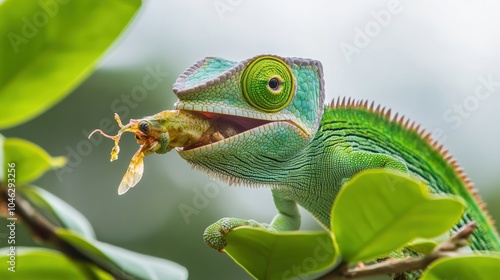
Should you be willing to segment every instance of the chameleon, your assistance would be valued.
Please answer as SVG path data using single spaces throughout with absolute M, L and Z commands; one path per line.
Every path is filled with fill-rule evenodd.
M 470 238 L 470 247 L 474 250 L 500 250 L 500 238 L 486 209 L 471 181 L 452 156 L 419 125 L 372 102 L 341 98 L 335 99 L 329 104 L 325 104 L 325 90 L 322 64 L 318 60 L 270 55 L 259 55 L 240 62 L 236 62 L 216 57 L 206 57 L 187 69 L 174 83 L 173 92 L 178 98 L 173 110 L 136 120 L 124 126 L 116 115 L 121 129 L 116 136 L 103 135 L 115 140 L 112 159 L 117 157 L 119 136 L 124 132 L 132 132 L 141 146 L 133 158 L 118 191 L 123 193 L 138 183 L 142 174 L 142 157 L 154 153 L 164 153 L 174 149 L 195 168 L 231 185 L 264 186 L 270 187 L 278 213 L 269 224 L 235 218 L 223 218 L 208 227 L 203 236 L 206 243 L 216 250 L 223 251 L 226 244 L 225 235 L 232 229 L 242 226 L 258 227 L 273 232 L 299 230 L 301 222 L 298 204 L 309 211 L 325 228 L 329 228 L 331 207 L 342 185 L 356 174 L 364 170 L 386 168 L 415 176 L 429 186 L 431 192 L 451 194 L 461 197 L 465 201 L 467 209 L 457 227 L 475 221 L 478 226 Z M 174 141 L 174 137 L 184 141 Z

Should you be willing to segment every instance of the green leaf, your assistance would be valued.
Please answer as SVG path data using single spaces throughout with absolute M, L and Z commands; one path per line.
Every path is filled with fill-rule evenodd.
M 3 171 L 0 171 L 0 182 L 5 182 L 5 177 L 4 177 L 8 171 L 5 169 L 4 160 L 4 142 L 5 138 L 1 133 L 0 136 L 0 163 L 3 169 Z
M 435 248 L 438 244 L 435 240 L 419 238 L 415 240 L 406 245 L 405 247 L 415 252 L 420 253 L 426 255 L 430 254 Z
M 47 249 L 37 248 L 17 247 L 16 250 L 15 258 L 11 258 L 12 252 L 7 248 L 0 249 L 0 262 L 3 264 L 0 270 L 0 279 L 28 279 L 32 280 L 53 279 L 66 279 L 83 280 L 88 279 L 80 268 L 83 264 L 78 265 L 59 252 Z M 94 276 L 97 276 L 97 279 L 113 279 L 110 275 L 93 266 L 85 265 L 86 269 L 91 269 Z M 7 269 L 11 266 L 10 260 L 15 268 L 10 268 L 16 272 Z
M 66 159 L 63 157 L 52 158 L 45 150 L 35 144 L 25 140 L 16 138 L 5 138 L 3 142 L 3 148 L 4 152 L 3 167 L 6 173 L 8 169 L 16 169 L 13 173 L 15 176 L 15 181 L 17 185 L 23 184 L 34 180 L 41 176 L 47 169 L 61 167 L 66 163 Z M 15 167 L 11 168 L 7 165 L 10 163 L 14 163 Z M 8 176 L 4 175 L 4 179 Z
M 95 238 L 95 233 L 90 223 L 83 215 L 70 205 L 64 201 L 43 189 L 33 186 L 22 188 L 21 193 L 39 208 L 48 211 L 57 218 L 64 227 L 72 230 L 86 238 Z
M 120 273 L 124 276 L 127 275 L 141 279 L 188 279 L 188 274 L 187 269 L 176 263 L 167 260 L 141 254 L 95 240 L 91 239 L 84 239 L 80 236 L 70 231 L 63 229 L 57 229 L 56 233 L 59 237 L 75 246 L 88 252 L 90 257 L 104 264 L 112 270 Z
M 227 243 L 225 250 L 230 257 L 251 275 L 258 279 L 287 279 L 314 272 L 324 269 L 332 265 L 336 257 L 334 246 L 330 234 L 326 232 L 311 233 L 297 232 L 288 232 L 272 233 L 261 229 L 244 227 L 238 227 L 229 232 L 226 237 Z
M 386 256 L 393 251 L 399 249 L 416 238 L 434 238 L 450 230 L 458 221 L 464 210 L 464 205 L 459 198 L 430 196 L 427 186 L 405 175 L 387 170 L 369 170 L 356 175 L 343 186 L 332 208 L 331 223 L 333 233 L 337 242 L 340 254 L 344 260 L 351 262 L 364 261 Z
M 1 59 L 0 72 L 0 128 L 6 128 L 26 121 L 40 114 L 58 102 L 90 74 L 101 56 L 127 25 L 140 6 L 141 0 L 63 0 L 51 1 L 47 0 L 33 1 L 5 0 L 0 5 L 0 55 Z
M 445 280 L 449 279 L 464 280 L 472 279 L 477 280 L 483 280 L 498 279 L 500 275 L 500 256 L 470 255 L 472 256 L 461 256 L 450 258 L 446 258 L 440 259 L 432 263 L 424 272 L 420 280 Z
M 102 262 L 112 262 L 110 258 L 93 245 L 90 240 L 94 239 L 86 239 L 79 235 L 71 231 L 64 229 L 60 228 L 56 229 L 56 230 L 56 234 L 62 239 L 73 245 L 82 249 L 89 253 L 99 261 Z M 94 241 L 97 242 L 99 241 Z

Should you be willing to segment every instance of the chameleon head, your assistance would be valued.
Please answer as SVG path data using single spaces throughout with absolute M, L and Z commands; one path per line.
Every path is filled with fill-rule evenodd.
M 269 55 L 262 55 L 240 62 L 234 62 L 220 58 L 208 57 L 196 63 L 185 71 L 177 80 L 172 89 L 179 99 L 174 105 L 176 110 L 195 111 L 210 119 L 229 124 L 234 123 L 243 128 L 238 134 L 220 141 L 190 149 L 178 149 L 179 154 L 190 163 L 222 178 L 234 178 L 239 176 L 228 173 L 227 169 L 217 165 L 254 166 L 256 162 L 266 164 L 261 161 L 282 161 L 295 155 L 312 140 L 318 128 L 323 111 L 324 95 L 324 86 L 321 62 L 309 59 L 287 58 Z M 253 171 L 248 169 L 248 174 L 240 176 L 241 182 L 256 183 L 248 179 Z
M 118 143 L 123 132 L 133 132 L 140 147 L 133 157 L 119 187 L 119 194 L 123 194 L 140 181 L 143 171 L 143 157 L 153 153 L 164 153 L 176 148 L 180 155 L 195 166 L 214 173 L 223 178 L 239 179 L 248 183 L 258 183 L 249 179 L 255 172 L 251 167 L 277 163 L 295 155 L 312 140 L 318 128 L 323 110 L 324 94 L 321 63 L 314 60 L 263 55 L 238 63 L 218 58 L 206 58 L 198 62 L 183 73 L 174 84 L 173 92 L 180 98 L 175 105 L 175 110 L 167 110 L 139 120 L 132 119 L 127 125 L 123 125 L 119 117 L 115 114 L 120 129 L 116 136 L 110 136 L 99 130 L 94 131 L 114 140 L 115 145 L 111 153 L 111 161 L 116 160 L 119 152 Z M 228 165 L 237 166 L 246 165 L 245 172 L 230 174 L 236 168 L 224 168 Z M 253 163 L 260 160 L 259 165 Z

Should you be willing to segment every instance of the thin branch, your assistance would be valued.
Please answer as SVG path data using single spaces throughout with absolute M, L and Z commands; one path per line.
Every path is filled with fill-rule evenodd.
M 36 210 L 29 202 L 16 193 L 15 202 L 15 213 L 18 220 L 27 226 L 36 240 L 40 240 L 44 243 L 52 245 L 58 249 L 71 259 L 91 264 L 110 274 L 116 279 L 120 279 L 131 280 L 136 279 L 132 276 L 127 274 L 123 271 L 112 268 L 98 260 L 88 255 L 88 253 L 60 238 L 56 233 L 58 227 L 53 224 Z M 0 184 L 1 199 L 0 204 L 4 202 L 7 206 L 8 195 L 4 185 Z
M 332 280 L 349 279 L 380 275 L 387 275 L 401 273 L 416 270 L 424 269 L 437 259 L 459 255 L 458 250 L 459 249 L 467 245 L 469 236 L 470 236 L 476 227 L 476 222 L 471 222 L 461 228 L 449 239 L 437 246 L 431 254 L 422 257 L 399 259 L 392 259 L 360 268 L 356 268 L 349 270 L 347 263 L 342 263 L 335 269 L 326 275 L 319 279 L 322 280 Z

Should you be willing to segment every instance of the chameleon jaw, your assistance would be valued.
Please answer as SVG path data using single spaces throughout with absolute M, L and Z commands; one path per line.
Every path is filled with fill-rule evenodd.
M 201 114 L 210 119 L 216 120 L 219 119 L 224 119 L 232 123 L 244 125 L 246 130 L 257 128 L 259 126 L 275 122 L 286 122 L 294 126 L 299 130 L 299 134 L 305 137 L 310 137 L 315 133 L 305 124 L 299 119 L 289 112 L 283 112 L 283 114 L 273 114 L 250 111 L 241 111 L 238 109 L 222 109 L 209 106 L 195 106 L 184 101 L 178 100 L 174 105 L 174 110 L 184 111 Z

